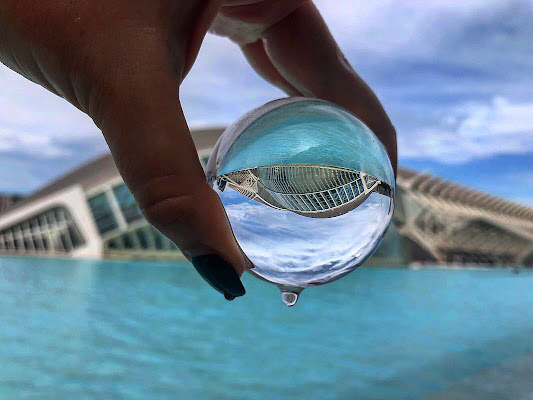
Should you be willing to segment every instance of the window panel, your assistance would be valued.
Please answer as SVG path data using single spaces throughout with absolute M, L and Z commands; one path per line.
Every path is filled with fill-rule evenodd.
M 143 228 L 136 230 L 136 234 L 142 249 L 148 249 L 149 247 L 148 240 L 145 233 L 144 228 Z
M 0 231 L 0 238 L 3 237 L 4 251 L 11 251 L 15 250 L 19 252 L 32 253 L 44 251 L 69 251 L 83 244 L 83 239 L 67 210 L 61 207 L 57 207 L 39 214 L 20 222 L 14 226 Z
M 142 213 L 135 200 L 133 196 L 125 184 L 121 184 L 114 187 L 113 191 L 125 220 L 129 223 L 143 218 Z
M 99 231 L 102 234 L 118 228 L 118 224 L 114 215 L 110 204 L 105 193 L 102 193 L 89 199 L 88 202 Z

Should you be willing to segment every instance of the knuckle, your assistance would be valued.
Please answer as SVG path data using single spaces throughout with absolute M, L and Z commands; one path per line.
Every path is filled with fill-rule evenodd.
M 184 185 L 179 176 L 171 175 L 162 177 L 154 178 L 136 188 L 136 198 L 147 221 L 159 229 L 164 229 L 171 225 L 189 225 L 194 223 L 194 221 L 200 217 L 206 198 L 209 198 L 212 191 L 206 184 L 198 184 Z
M 198 213 L 198 203 L 192 195 L 175 195 L 177 196 L 166 197 L 145 206 L 141 206 L 144 215 L 148 222 L 158 228 L 163 229 L 169 225 L 180 224 L 186 225 L 192 223 Z

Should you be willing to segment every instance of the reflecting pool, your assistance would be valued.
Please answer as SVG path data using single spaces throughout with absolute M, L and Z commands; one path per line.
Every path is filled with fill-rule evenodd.
M 418 398 L 433 399 L 455 398 L 524 399 L 533 392 L 531 380 L 526 374 L 533 366 L 533 273 L 524 271 L 517 275 L 509 270 L 425 270 L 361 268 L 343 279 L 301 294 L 306 299 L 293 308 L 280 307 L 276 287 L 245 275 L 246 296 L 227 303 L 201 279 L 189 264 L 145 262 L 60 260 L 54 259 L 0 258 L 0 399 L 237 399 L 408 399 Z

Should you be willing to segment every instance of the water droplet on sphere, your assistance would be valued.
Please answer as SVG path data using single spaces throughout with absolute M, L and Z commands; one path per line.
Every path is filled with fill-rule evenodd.
M 370 129 L 354 116 L 342 108 L 325 101 L 303 98 L 287 98 L 268 103 L 246 114 L 228 128 L 220 138 L 208 163 L 207 174 L 208 182 L 218 194 L 224 206 L 236 239 L 255 267 L 248 272 L 281 287 L 283 302 L 289 306 L 295 305 L 300 289 L 327 283 L 346 275 L 367 260 L 380 243 L 392 218 L 395 183 L 393 170 L 384 147 Z
M 292 291 L 283 291 L 282 289 L 281 294 L 282 300 L 285 305 L 289 307 L 290 307 L 294 306 L 297 302 L 299 297 L 299 293 Z

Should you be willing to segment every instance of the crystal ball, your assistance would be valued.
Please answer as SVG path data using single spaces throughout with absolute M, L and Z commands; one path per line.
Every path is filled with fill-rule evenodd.
M 280 287 L 285 304 L 293 306 L 303 288 L 324 284 L 343 277 L 366 261 L 378 247 L 391 221 L 395 188 L 394 172 L 384 146 L 366 125 L 346 110 L 326 101 L 306 98 L 285 98 L 268 103 L 247 113 L 229 127 L 220 137 L 210 158 L 206 172 L 208 181 L 220 197 L 237 241 L 254 266 L 249 272 Z

